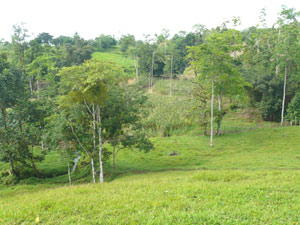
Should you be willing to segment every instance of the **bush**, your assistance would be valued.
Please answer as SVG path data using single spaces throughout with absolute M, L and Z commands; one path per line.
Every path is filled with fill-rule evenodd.
M 18 179 L 16 176 L 12 175 L 8 175 L 8 176 L 2 178 L 1 180 L 2 184 L 7 185 L 12 185 L 17 184 L 19 180 Z
M 9 171 L 0 171 L 0 179 L 8 176 L 9 175 Z
M 288 106 L 287 113 L 288 111 L 288 118 L 290 121 L 294 121 L 296 117 L 297 122 L 299 119 L 300 121 L 300 92 L 298 92 L 293 98 Z

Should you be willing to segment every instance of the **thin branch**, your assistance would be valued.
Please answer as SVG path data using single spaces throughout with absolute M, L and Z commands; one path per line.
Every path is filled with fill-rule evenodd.
M 90 155 L 88 151 L 87 152 L 86 148 L 83 147 L 85 146 L 83 146 L 75 132 L 70 119 L 69 120 L 68 119 L 71 130 L 77 141 L 84 151 L 89 155 Z
M 87 104 L 85 99 L 84 102 L 84 103 L 90 114 L 93 115 L 93 114 L 89 106 Z

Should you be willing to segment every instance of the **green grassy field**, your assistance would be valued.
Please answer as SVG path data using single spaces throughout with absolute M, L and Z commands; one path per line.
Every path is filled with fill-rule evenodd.
M 228 134 L 215 138 L 215 144 L 214 148 L 209 148 L 209 138 L 204 136 L 195 136 L 189 135 L 164 138 L 152 138 L 155 149 L 148 153 L 137 152 L 126 150 L 119 152 L 117 160 L 118 176 L 114 180 L 101 184 L 79 184 L 68 187 L 66 176 L 57 176 L 37 185 L 28 185 L 22 184 L 6 187 L 0 187 L 0 224 L 34 224 L 38 217 L 41 224 L 300 224 L 300 219 L 298 213 L 300 209 L 299 201 L 300 177 L 300 150 L 299 139 L 300 127 L 283 127 L 281 128 L 265 128 L 249 132 Z M 51 168 L 51 160 L 57 165 L 57 160 L 54 155 L 50 155 L 46 166 Z M 110 166 L 106 166 L 106 172 L 110 171 Z
M 135 70 L 134 63 L 133 59 L 125 55 L 120 52 L 119 48 L 115 47 L 115 48 L 108 50 L 110 51 L 102 52 L 95 52 L 92 54 L 92 58 L 95 59 L 99 59 L 111 61 L 117 64 L 122 67 L 127 75 L 130 76 L 135 77 Z
M 300 197 L 299 193 L 300 181 L 300 171 L 256 171 L 234 170 L 217 170 L 215 171 L 203 171 L 150 173 L 146 175 L 137 175 L 124 177 L 110 183 L 100 184 L 88 184 L 69 187 L 50 188 L 25 194 L 20 193 L 13 196 L 1 196 L 0 203 L 0 224 L 34 224 L 38 219 L 40 224 L 179 224 L 299 224 Z

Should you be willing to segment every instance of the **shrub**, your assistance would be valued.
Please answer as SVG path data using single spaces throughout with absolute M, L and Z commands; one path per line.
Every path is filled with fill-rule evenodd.
M 18 183 L 18 178 L 16 176 L 12 175 L 7 175 L 9 176 L 4 177 L 1 179 L 2 183 L 2 184 L 7 185 L 13 185 Z

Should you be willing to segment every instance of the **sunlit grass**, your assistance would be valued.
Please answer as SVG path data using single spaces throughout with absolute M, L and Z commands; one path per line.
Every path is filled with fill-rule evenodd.
M 137 175 L 124 177 L 109 183 L 94 185 L 90 184 L 42 190 L 25 194 L 17 194 L 13 197 L 0 196 L 0 224 L 33 224 L 38 216 L 41 224 L 298 224 L 300 221 L 298 213 L 300 209 L 299 201 L 300 171 L 280 171 L 274 170 L 270 171 L 220 170 L 216 171 L 199 171 L 152 173 L 145 175 Z

